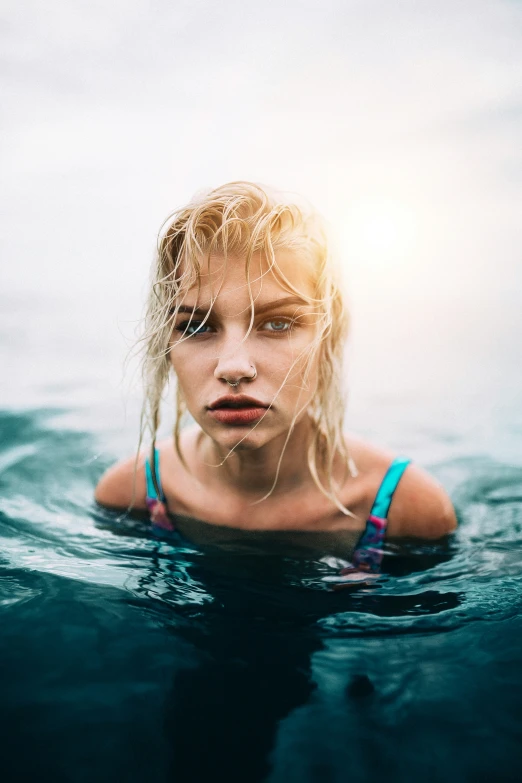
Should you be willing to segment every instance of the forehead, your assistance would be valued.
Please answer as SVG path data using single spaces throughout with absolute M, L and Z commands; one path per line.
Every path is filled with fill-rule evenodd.
M 307 252 L 292 249 L 282 248 L 274 252 L 275 262 L 273 268 L 265 255 L 259 252 L 252 255 L 247 278 L 246 257 L 236 252 L 229 252 L 226 257 L 223 253 L 215 253 L 202 261 L 199 281 L 187 292 L 187 298 L 195 296 L 201 301 L 232 299 L 250 299 L 250 292 L 256 301 L 264 303 L 271 298 L 281 297 L 282 292 L 289 293 L 289 285 L 299 293 L 311 297 L 314 293 L 314 263 Z

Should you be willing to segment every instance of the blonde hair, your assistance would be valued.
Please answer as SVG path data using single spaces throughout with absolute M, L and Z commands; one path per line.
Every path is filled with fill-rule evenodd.
M 245 258 L 245 271 L 250 294 L 251 312 L 250 332 L 254 316 L 254 302 L 250 288 L 250 265 L 254 253 L 260 253 L 268 262 L 269 268 L 282 286 L 306 299 L 317 307 L 318 323 L 316 338 L 308 348 L 303 378 L 306 385 L 314 359 L 319 351 L 316 389 L 307 407 L 314 426 L 308 453 L 309 470 L 318 488 L 344 513 L 351 515 L 338 497 L 338 487 L 333 478 L 334 459 L 341 456 L 347 474 L 355 472 L 343 435 L 345 403 L 342 372 L 344 344 L 348 331 L 348 315 L 321 218 L 313 209 L 277 191 L 245 181 L 237 181 L 197 195 L 192 201 L 169 216 L 160 230 L 157 252 L 152 269 L 151 284 L 144 324 L 143 347 L 143 378 L 145 395 L 141 417 L 140 446 L 148 429 L 151 436 L 153 453 L 160 420 L 161 401 L 171 370 L 169 355 L 174 321 L 184 295 L 195 285 L 199 288 L 203 262 L 217 251 L 226 258 L 230 251 Z M 278 266 L 274 252 L 281 248 L 295 250 L 308 255 L 314 263 L 314 297 L 308 298 L 294 288 Z M 180 426 L 186 407 L 181 391 L 177 384 L 174 437 L 175 447 L 183 462 L 180 446 Z M 279 462 L 271 493 L 275 487 L 285 447 L 301 410 L 295 413 Z

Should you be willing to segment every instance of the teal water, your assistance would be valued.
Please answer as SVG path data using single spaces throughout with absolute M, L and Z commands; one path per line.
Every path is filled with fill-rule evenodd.
M 136 434 L 136 407 L 133 395 L 104 379 L 121 378 L 121 366 L 95 348 L 103 343 L 84 333 L 81 344 L 60 330 L 61 318 L 42 320 L 34 338 L 42 348 L 33 354 L 30 375 L 16 340 L 12 342 L 8 308 L 3 308 L 3 364 L 10 364 L 13 384 L 6 388 L 0 419 L 0 559 L 2 776 L 3 780 L 112 781 L 116 776 L 129 781 L 297 781 L 410 781 L 516 781 L 522 736 L 520 647 L 522 643 L 522 387 L 506 343 L 503 350 L 455 356 L 441 339 L 397 351 L 388 368 L 388 386 L 374 386 L 372 368 L 355 355 L 350 417 L 364 435 L 383 440 L 432 470 L 452 494 L 461 524 L 447 543 L 388 545 L 382 575 L 373 586 L 334 592 L 324 580 L 333 570 L 320 559 L 299 559 L 279 550 L 263 555 L 242 550 L 198 548 L 177 535 L 165 540 L 152 536 L 146 524 L 98 509 L 91 498 L 97 478 L 112 461 L 132 450 Z M 39 309 L 30 308 L 25 322 L 30 333 Z M 366 352 L 376 350 L 366 335 Z

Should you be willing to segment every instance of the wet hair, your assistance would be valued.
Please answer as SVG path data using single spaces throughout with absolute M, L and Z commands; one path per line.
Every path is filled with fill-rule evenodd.
M 341 458 L 347 475 L 356 471 L 349 456 L 343 434 L 345 399 L 343 388 L 343 362 L 344 346 L 348 331 L 348 313 L 332 258 L 324 223 L 316 211 L 296 197 L 250 182 L 238 181 L 198 194 L 187 205 L 170 214 L 160 230 L 157 251 L 152 270 L 150 291 L 144 323 L 142 369 L 145 394 L 141 418 L 140 447 L 147 432 L 151 437 L 153 453 L 160 420 L 161 401 L 171 373 L 175 376 L 169 357 L 174 323 L 185 294 L 195 286 L 199 291 L 202 272 L 207 268 L 212 254 L 220 254 L 227 261 L 229 254 L 243 258 L 251 305 L 251 319 L 247 337 L 253 325 L 255 304 L 251 289 L 251 265 L 254 254 L 260 254 L 268 263 L 268 268 L 285 290 L 297 294 L 313 306 L 316 323 L 315 338 L 295 360 L 302 362 L 302 389 L 310 389 L 310 382 L 316 386 L 312 396 L 304 405 L 313 423 L 313 433 L 308 452 L 308 466 L 316 485 L 344 513 L 351 515 L 338 497 L 339 487 L 333 477 L 334 460 Z M 304 258 L 312 270 L 314 292 L 312 298 L 297 291 L 278 266 L 276 254 L 277 249 L 290 250 Z M 180 426 L 186 407 L 180 387 L 176 384 L 175 448 L 183 462 L 180 446 Z M 285 448 L 298 418 L 304 412 L 302 407 L 295 412 L 280 458 L 271 493 L 275 487 Z M 317 367 L 317 375 L 311 376 L 312 367 Z M 180 340 L 189 339 L 189 334 L 182 334 Z M 211 307 L 219 290 L 211 298 Z

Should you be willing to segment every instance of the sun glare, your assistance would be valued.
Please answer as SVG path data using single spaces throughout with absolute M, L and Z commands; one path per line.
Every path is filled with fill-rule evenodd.
M 342 239 L 343 245 L 350 259 L 357 264 L 386 265 L 393 262 L 407 261 L 413 246 L 417 229 L 414 211 L 406 205 L 395 202 L 367 203 L 355 205 L 347 212 Z

